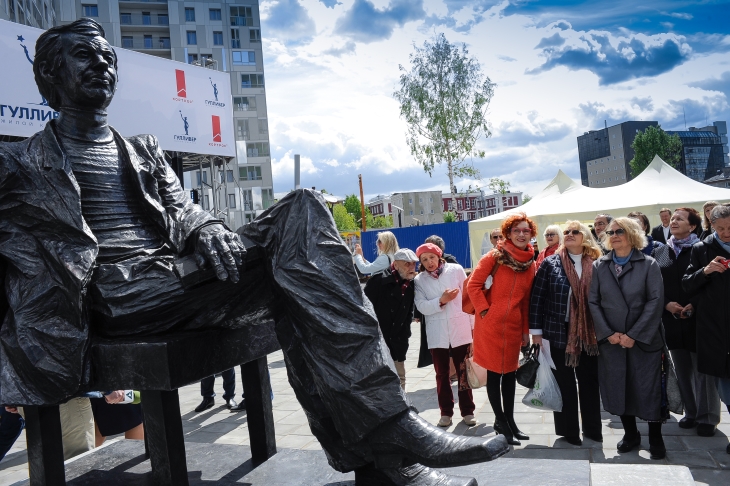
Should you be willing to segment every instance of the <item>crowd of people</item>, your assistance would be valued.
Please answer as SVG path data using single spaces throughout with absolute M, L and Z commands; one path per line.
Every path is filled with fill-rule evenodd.
M 552 371 L 562 395 L 563 409 L 554 413 L 555 433 L 571 444 L 581 445 L 584 437 L 602 443 L 601 407 L 620 418 L 625 433 L 617 446 L 618 452 L 630 452 L 642 443 L 636 418 L 647 421 L 651 459 L 662 459 L 667 455 L 661 427 L 670 417 L 667 381 L 673 367 L 685 411 L 678 427 L 695 430 L 700 437 L 714 436 L 719 425 L 721 402 L 730 408 L 730 308 L 727 304 L 730 282 L 730 206 L 708 200 L 701 214 L 693 208 L 661 209 L 659 225 L 652 228 L 648 216 L 636 210 L 621 218 L 599 213 L 590 226 L 575 220 L 543 230 L 544 246 L 537 251 L 537 225 L 523 213 L 510 215 L 488 236 L 493 248 L 482 256 L 469 276 L 450 254 L 446 256 L 444 239 L 434 235 L 415 250 L 399 248 L 394 234 L 386 231 L 378 234 L 378 258 L 371 264 L 363 259 L 361 248 L 356 249 L 355 264 L 362 273 L 376 273 L 365 286 L 405 390 L 405 358 L 413 315 L 421 321 L 422 343 L 431 356 L 427 363 L 422 349 L 419 366 L 434 364 L 441 427 L 452 426 L 455 403 L 451 383 L 458 380 L 458 407 L 465 425 L 475 425 L 473 393 L 466 383 L 464 360 L 469 356 L 487 371 L 487 395 L 495 417 L 493 428 L 515 446 L 530 438 L 515 422 L 514 407 L 520 352 L 531 343 L 549 352 L 555 367 Z M 474 308 L 473 316 L 461 306 L 465 296 Z

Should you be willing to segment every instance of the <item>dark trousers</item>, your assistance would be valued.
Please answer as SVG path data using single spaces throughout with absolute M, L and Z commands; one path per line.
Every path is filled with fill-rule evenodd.
M 0 461 L 4 458 L 7 453 L 12 447 L 23 430 L 25 423 L 20 414 L 6 411 L 4 407 L 0 407 Z
M 235 369 L 229 369 L 222 372 L 221 375 L 223 379 L 223 385 L 224 391 L 223 400 L 229 400 L 235 397 Z M 215 376 L 211 376 L 201 380 L 201 396 L 206 397 L 215 397 L 214 384 Z
M 556 368 L 553 372 L 562 395 L 563 407 L 561 412 L 554 412 L 555 434 L 566 437 L 579 437 L 580 431 L 578 416 L 580 403 L 580 414 L 583 433 L 593 438 L 602 438 L 601 428 L 600 397 L 598 378 L 598 361 L 597 356 L 590 356 L 582 351 L 578 367 L 573 368 L 565 365 L 565 349 L 560 349 L 550 344 L 551 356 Z
M 452 357 L 459 377 L 459 382 L 462 381 L 462 371 L 459 364 L 463 362 L 468 351 L 469 343 L 455 348 L 434 348 L 430 350 L 433 359 L 434 367 L 436 372 L 437 394 L 440 411 L 442 416 L 453 416 L 454 405 L 454 401 L 449 374 L 449 358 Z M 469 415 L 473 415 L 475 407 L 471 388 L 463 391 L 458 391 L 459 407 L 462 417 Z

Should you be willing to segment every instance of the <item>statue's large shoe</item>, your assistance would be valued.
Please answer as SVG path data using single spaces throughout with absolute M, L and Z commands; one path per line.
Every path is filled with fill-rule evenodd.
M 406 467 L 379 469 L 371 465 L 356 469 L 355 474 L 356 486 L 474 486 L 478 486 L 477 482 L 474 478 L 470 478 L 457 476 L 451 476 L 429 468 L 420 464 L 416 464 Z
M 412 411 L 406 411 L 373 431 L 368 437 L 368 444 L 372 451 L 377 468 L 397 468 L 405 464 L 402 459 L 410 459 L 411 463 L 419 463 L 429 467 L 447 467 L 465 465 L 493 460 L 507 453 L 510 449 L 506 439 L 501 435 L 489 439 L 473 437 L 458 436 L 436 428 Z

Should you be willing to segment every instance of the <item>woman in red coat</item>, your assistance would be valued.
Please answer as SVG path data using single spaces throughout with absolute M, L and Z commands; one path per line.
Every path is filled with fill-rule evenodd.
M 470 278 L 467 289 L 476 314 L 473 343 L 474 361 L 488 370 L 487 387 L 488 397 L 496 418 L 494 429 L 505 436 L 510 444 L 521 445 L 518 439 L 529 440 L 528 436 L 519 430 L 514 420 L 514 401 L 516 385 L 515 371 L 518 367 L 520 348 L 529 344 L 528 320 L 530 293 L 535 274 L 534 250 L 528 241 L 537 234 L 537 225 L 522 212 L 506 218 L 501 227 L 505 239 L 494 249 L 482 257 Z M 486 297 L 483 290 L 497 263 L 498 268 L 492 277 L 493 281 Z

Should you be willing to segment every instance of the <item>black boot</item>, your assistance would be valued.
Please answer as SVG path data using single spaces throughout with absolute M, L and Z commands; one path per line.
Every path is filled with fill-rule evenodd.
M 504 436 L 508 444 L 520 446 L 521 444 L 520 440 L 515 439 L 512 431 L 509 425 L 505 419 L 496 419 L 493 426 L 495 432 Z
M 510 418 L 506 420 L 509 425 L 513 435 L 516 439 L 523 440 L 529 440 L 529 436 L 527 435 L 518 428 L 514 420 L 514 418 Z
M 454 476 L 448 475 L 436 470 L 431 469 L 420 464 L 415 464 L 407 467 L 378 469 L 372 465 L 369 465 L 355 470 L 355 484 L 358 486 L 478 486 L 477 481 L 473 478 Z
M 457 436 L 433 426 L 412 411 L 406 411 L 384 424 L 367 436 L 366 440 L 371 450 L 376 467 L 381 468 L 401 468 L 405 459 L 431 467 L 447 467 L 465 465 L 494 460 L 510 451 L 508 445 L 503 437 L 496 437 L 486 440 L 484 438 Z
M 650 458 L 654 460 L 660 460 L 666 458 L 666 449 L 661 432 L 662 422 L 649 422 L 649 430 Z

